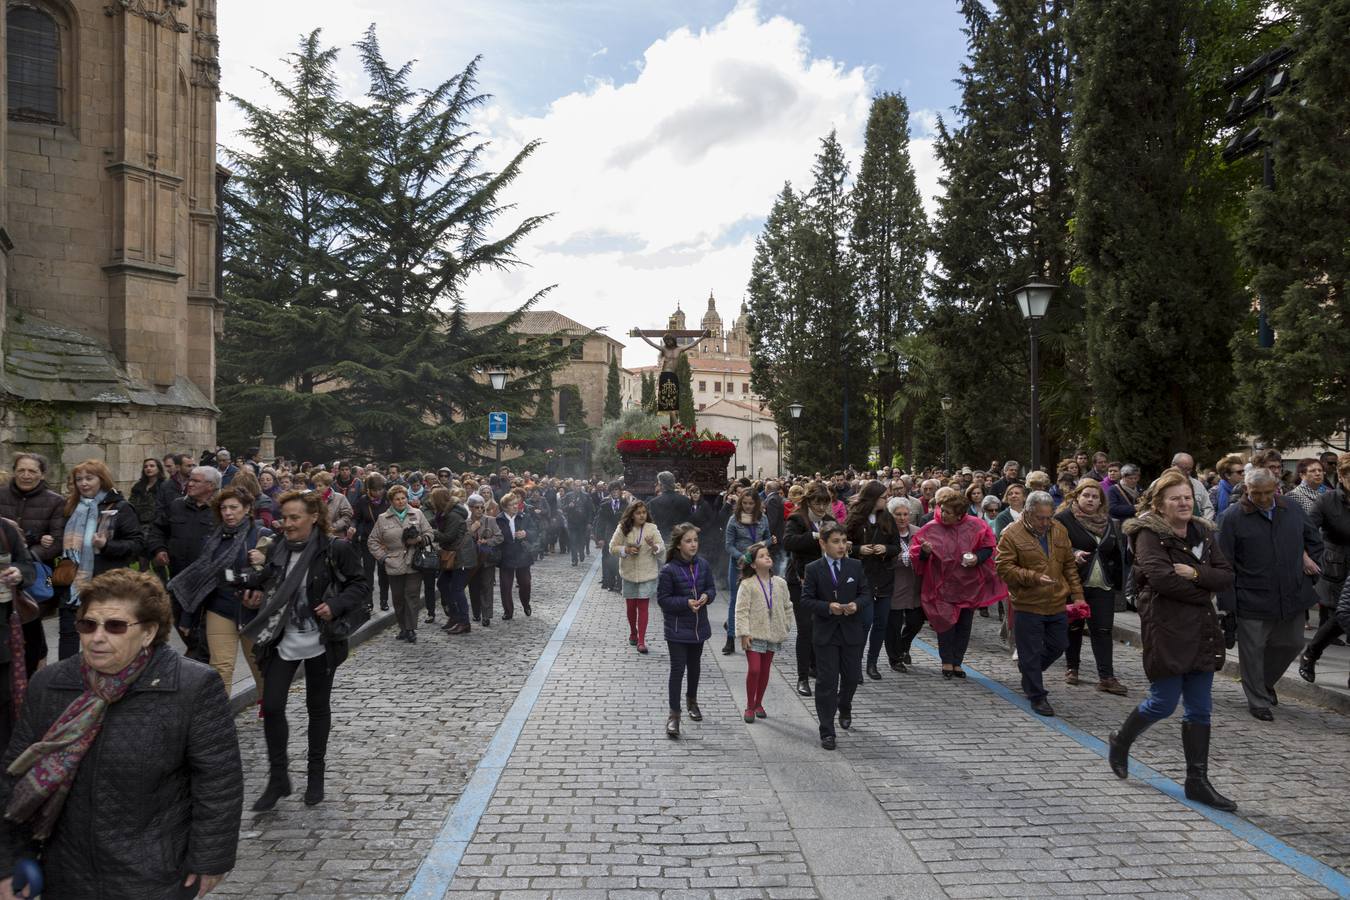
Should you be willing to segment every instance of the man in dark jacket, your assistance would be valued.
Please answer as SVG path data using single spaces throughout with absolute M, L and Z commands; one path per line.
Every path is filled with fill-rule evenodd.
M 822 748 L 833 751 L 836 745 L 834 721 L 837 710 L 840 727 L 848 730 L 851 726 L 851 711 L 853 696 L 862 679 L 861 660 L 872 617 L 871 608 L 873 597 L 861 562 L 846 556 L 847 538 L 843 526 L 833 521 L 821 525 L 819 542 L 823 556 L 807 566 L 803 577 L 801 603 L 813 617 L 813 639 L 818 675 L 815 697 Z
M 1002 500 L 1009 484 L 1023 484 L 1023 480 L 1019 477 L 1020 465 L 1017 460 L 1008 460 L 1004 465 L 1002 471 L 1002 477 L 993 484 L 988 492 Z
M 1324 552 L 1319 532 L 1298 505 L 1276 495 L 1279 481 L 1265 468 L 1253 468 L 1245 475 L 1246 496 L 1226 510 L 1219 522 L 1219 543 L 1222 554 L 1233 563 L 1234 585 L 1219 594 L 1219 608 L 1223 613 L 1236 616 L 1240 676 L 1252 716 L 1265 722 L 1273 719 L 1271 708 L 1278 702 L 1274 686 L 1302 649 L 1305 611 L 1318 603 L 1314 587 Z
M 609 550 L 609 543 L 627 506 L 623 499 L 623 484 L 618 480 L 610 485 L 609 497 L 601 501 L 595 517 L 593 535 L 602 555 L 602 587 L 617 592 L 621 591 L 618 560 Z
M 763 499 L 764 513 L 769 521 L 770 551 L 775 560 L 775 572 L 781 575 L 783 568 L 782 564 L 785 557 L 782 546 L 785 523 L 785 500 L 781 492 L 781 485 L 779 481 L 770 479 L 765 486 L 765 495 Z
M 583 483 L 569 481 L 560 505 L 568 530 L 568 540 L 572 564 L 574 568 L 587 558 L 589 546 L 588 531 L 594 517 L 595 511 L 591 498 Z
M 652 520 L 660 532 L 663 539 L 668 544 L 673 528 L 678 524 L 691 520 L 692 506 L 688 497 L 677 491 L 675 476 L 669 470 L 658 473 L 657 477 L 660 493 L 648 503 Z
M 168 566 L 171 577 L 176 576 L 194 562 L 201 553 L 205 541 L 217 524 L 210 504 L 221 486 L 222 472 L 210 466 L 197 466 L 190 475 L 185 496 L 173 499 L 161 512 L 150 532 L 148 549 L 156 566 Z M 180 627 L 189 657 L 204 661 L 209 657 L 205 643 L 205 634 L 200 630 L 185 635 Z M 174 607 L 176 623 L 181 611 L 176 601 Z

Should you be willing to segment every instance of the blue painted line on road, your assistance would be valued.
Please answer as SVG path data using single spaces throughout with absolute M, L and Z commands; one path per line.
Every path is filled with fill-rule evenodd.
M 518 695 L 499 726 L 456 803 L 450 811 L 406 894 L 404 900 L 441 900 L 447 890 L 489 804 L 516 744 L 601 564 L 598 556 L 582 581 L 563 616 L 537 660 Z
M 1332 891 L 1342 898 L 1350 898 L 1350 878 L 1316 859 L 1299 851 L 1243 818 L 1187 799 L 1182 785 L 1132 758 L 1130 762 L 1130 775 L 1186 806 L 1285 865 Z M 1109 748 L 1104 741 L 1065 722 L 1058 717 L 1043 717 L 1033 711 L 1028 699 L 998 681 L 963 665 L 969 678 L 1016 707 L 1041 724 L 1068 737 L 1104 759 L 1108 759 Z M 937 650 L 924 641 L 916 640 L 913 644 L 935 658 L 940 658 Z

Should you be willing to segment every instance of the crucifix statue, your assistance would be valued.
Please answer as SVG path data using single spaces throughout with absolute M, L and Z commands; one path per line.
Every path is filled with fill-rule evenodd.
M 675 371 L 681 356 L 695 347 L 699 340 L 711 337 L 711 332 L 669 328 L 662 330 L 634 328 L 629 335 L 638 337 L 658 351 L 660 362 L 660 370 L 657 387 L 657 411 L 670 413 L 672 425 L 679 408 L 679 382 Z M 680 339 L 692 339 L 687 342 L 681 347 Z M 661 343 L 657 344 L 650 338 L 661 338 Z

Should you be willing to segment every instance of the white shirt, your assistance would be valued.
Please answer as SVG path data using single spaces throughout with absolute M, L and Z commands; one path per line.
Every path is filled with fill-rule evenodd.
M 292 619 L 285 628 L 278 646 L 278 653 L 284 661 L 301 661 L 321 655 L 324 651 L 321 635 L 316 620 L 301 622 Z M 294 552 L 289 555 L 286 571 L 288 576 L 303 554 L 299 552 Z M 308 591 L 307 579 L 298 588 L 302 591 Z

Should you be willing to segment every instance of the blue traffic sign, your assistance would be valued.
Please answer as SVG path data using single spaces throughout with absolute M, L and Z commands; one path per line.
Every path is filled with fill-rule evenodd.
M 490 440 L 506 440 L 508 436 L 508 414 L 505 412 L 490 412 L 488 416 L 488 436 Z

